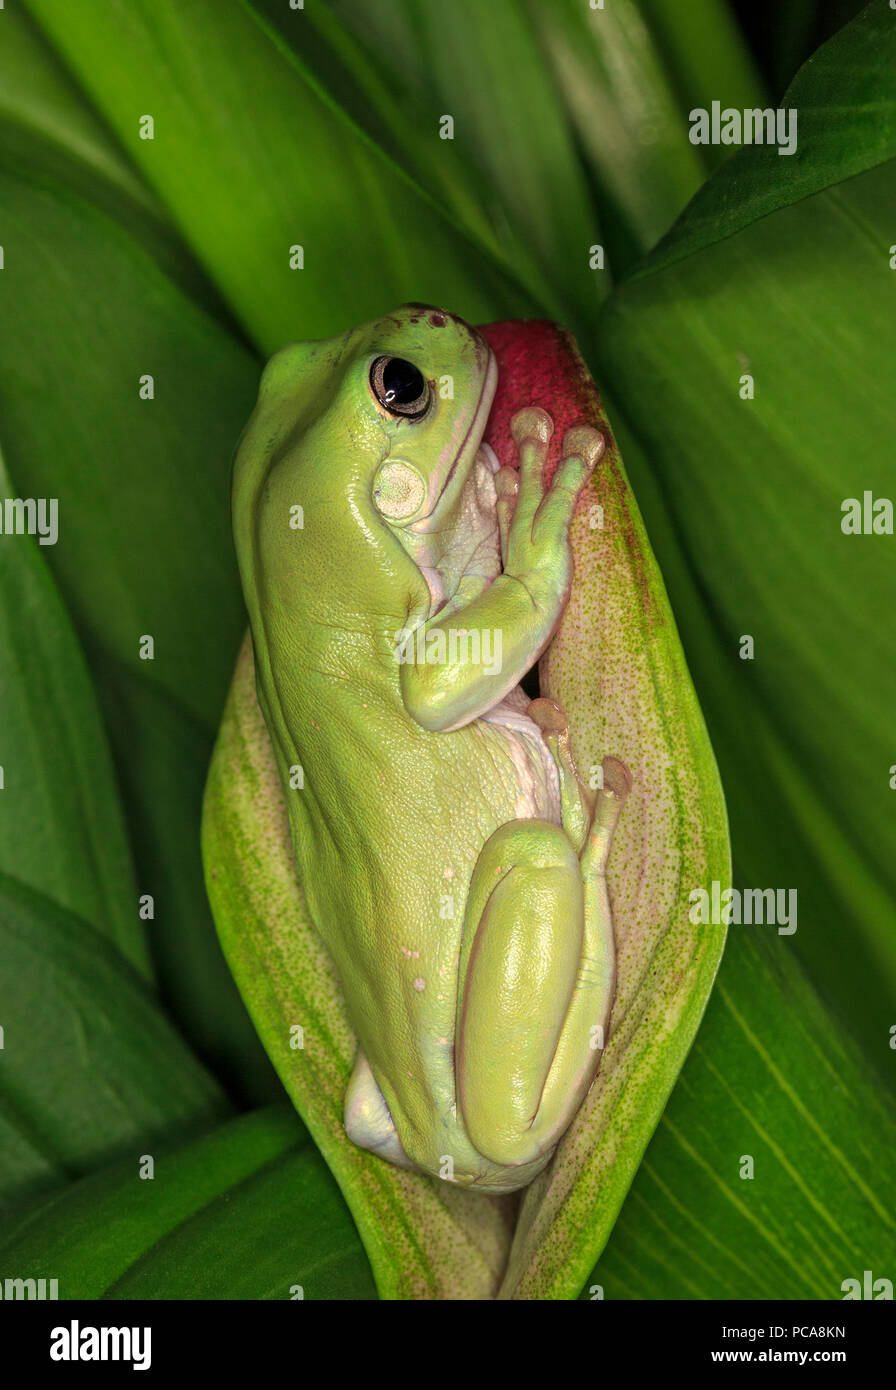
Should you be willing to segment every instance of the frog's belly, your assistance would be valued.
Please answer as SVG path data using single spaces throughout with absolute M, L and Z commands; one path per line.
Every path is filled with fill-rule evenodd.
M 526 713 L 530 699 L 518 685 L 500 702 L 482 716 L 479 721 L 500 730 L 501 750 L 511 765 L 515 784 L 513 818 L 519 819 L 540 818 L 561 824 L 559 777 L 556 764 L 544 741 L 541 730 Z

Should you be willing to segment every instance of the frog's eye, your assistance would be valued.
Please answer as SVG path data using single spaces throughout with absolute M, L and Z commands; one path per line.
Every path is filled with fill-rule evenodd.
M 372 363 L 370 371 L 370 384 L 377 401 L 389 413 L 400 418 L 419 419 L 427 410 L 430 403 L 430 391 L 428 383 L 418 368 L 407 360 L 396 357 L 380 356 Z

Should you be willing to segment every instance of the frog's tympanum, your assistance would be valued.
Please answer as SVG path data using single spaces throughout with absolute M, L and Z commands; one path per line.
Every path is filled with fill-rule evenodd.
M 604 435 L 584 424 L 568 430 L 550 486 L 543 475 L 553 421 L 534 400 L 510 424 L 519 467 L 502 466 L 483 438 L 498 379 L 493 354 L 476 330 L 444 311 L 410 306 L 330 340 L 294 343 L 275 355 L 264 372 L 257 404 L 238 447 L 233 482 L 234 530 L 255 652 L 258 694 L 285 790 L 296 865 L 312 918 L 335 963 L 359 1049 L 344 1105 L 348 1138 L 389 1162 L 494 1193 L 526 1186 L 547 1163 L 595 1078 L 615 989 L 614 934 L 605 874 L 613 833 L 630 781 L 624 764 L 605 758 L 601 791 L 587 790 L 573 765 L 565 712 L 549 699 L 529 699 L 520 682 L 551 641 L 569 596 L 572 573 L 569 528 L 578 493 L 603 454 Z

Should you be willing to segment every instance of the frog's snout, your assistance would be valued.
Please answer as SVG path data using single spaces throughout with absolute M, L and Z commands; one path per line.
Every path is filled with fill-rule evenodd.
M 477 365 L 482 372 L 486 372 L 491 353 L 490 348 L 478 330 L 462 318 L 441 307 L 411 301 L 401 306 L 394 316 L 399 319 L 406 317 L 409 324 L 414 326 L 424 323 L 435 329 L 445 328 L 451 326 L 467 335 L 472 343 Z

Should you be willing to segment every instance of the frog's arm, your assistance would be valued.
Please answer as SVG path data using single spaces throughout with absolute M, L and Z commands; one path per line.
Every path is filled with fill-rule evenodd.
M 499 492 L 498 517 L 504 555 L 504 572 L 467 606 L 424 624 L 421 639 L 412 643 L 414 659 L 402 663 L 400 680 L 405 707 L 418 724 L 432 731 L 446 731 L 463 726 L 493 706 L 516 685 L 545 649 L 561 616 L 569 591 L 572 562 L 568 536 L 571 518 L 579 492 L 603 451 L 604 440 L 598 431 L 579 426 L 567 432 L 562 459 L 549 489 L 544 486 L 543 471 L 553 426 L 547 413 L 531 406 L 517 413 L 510 425 L 520 456 L 520 485 L 515 507 L 506 486 Z

